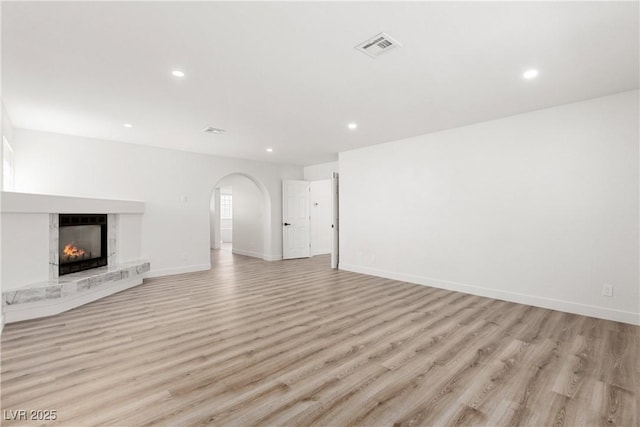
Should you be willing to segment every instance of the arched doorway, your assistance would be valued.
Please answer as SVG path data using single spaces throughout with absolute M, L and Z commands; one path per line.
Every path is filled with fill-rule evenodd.
M 210 248 L 215 249 L 220 249 L 222 239 L 231 241 L 223 246 L 238 254 L 267 259 L 271 253 L 271 201 L 266 187 L 257 179 L 244 173 L 233 173 L 225 176 L 216 183 L 211 194 L 210 203 Z

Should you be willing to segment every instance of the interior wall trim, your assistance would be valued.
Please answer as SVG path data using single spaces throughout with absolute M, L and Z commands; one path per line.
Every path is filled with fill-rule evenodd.
M 640 325 L 640 313 L 618 310 L 605 307 L 582 304 L 559 299 L 547 298 L 466 284 L 402 273 L 349 264 L 340 263 L 341 270 L 381 277 L 449 290 L 506 301 L 587 316 L 626 323 L 634 325 Z

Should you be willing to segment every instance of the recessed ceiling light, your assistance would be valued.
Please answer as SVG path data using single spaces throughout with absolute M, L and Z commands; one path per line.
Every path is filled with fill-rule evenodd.
M 273 152 L 273 148 L 266 148 L 266 151 L 269 152 Z
M 185 73 L 183 71 L 177 70 L 173 70 L 172 72 L 172 76 L 181 78 L 185 76 Z
M 525 71 L 523 74 L 523 78 L 526 79 L 532 79 L 538 76 L 539 72 L 537 69 L 532 69 Z
M 348 127 L 351 130 L 353 130 L 357 129 L 358 125 L 355 123 L 350 123 L 349 122 Z
M 125 123 L 122 125 L 126 128 L 132 128 L 133 126 L 133 125 L 128 123 Z

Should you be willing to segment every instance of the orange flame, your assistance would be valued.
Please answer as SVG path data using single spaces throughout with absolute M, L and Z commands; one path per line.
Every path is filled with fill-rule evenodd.
M 76 247 L 72 242 L 71 244 L 66 244 L 63 250 L 63 252 L 66 256 L 73 257 L 79 257 L 85 254 L 85 251 Z

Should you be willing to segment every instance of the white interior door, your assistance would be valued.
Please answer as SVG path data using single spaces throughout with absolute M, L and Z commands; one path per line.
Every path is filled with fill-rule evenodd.
M 283 259 L 302 258 L 310 257 L 310 218 L 309 214 L 310 192 L 310 183 L 307 181 L 293 180 L 283 180 Z
M 311 256 L 326 254 L 330 254 L 332 250 L 332 227 L 333 209 L 332 186 L 332 179 L 325 180 L 310 181 L 310 246 Z

